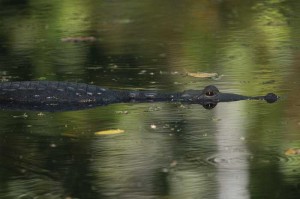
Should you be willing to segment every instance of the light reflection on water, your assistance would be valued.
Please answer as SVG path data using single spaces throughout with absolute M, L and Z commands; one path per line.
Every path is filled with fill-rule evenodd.
M 89 191 L 92 197 L 120 197 L 125 198 L 168 195 L 175 198 L 188 198 L 212 196 L 221 196 L 235 197 L 247 195 L 249 161 L 251 157 L 246 145 L 248 139 L 245 134 L 245 119 L 247 115 L 243 110 L 247 102 L 220 104 L 213 110 L 207 110 L 198 105 L 193 105 L 182 107 L 178 104 L 159 103 L 151 104 L 143 104 L 115 105 L 83 111 L 79 111 L 77 119 L 73 117 L 73 112 L 59 113 L 46 113 L 42 117 L 35 112 L 29 112 L 27 118 L 16 118 L 15 121 L 25 122 L 21 125 L 29 127 L 28 132 L 17 132 L 19 139 L 15 136 L 5 134 L 1 147 L 6 151 L 4 168 L 8 168 L 11 163 L 14 177 L 10 179 L 9 188 L 21 190 L 13 194 L 20 194 L 26 192 L 26 197 L 68 197 L 68 189 L 73 190 L 74 196 L 86 197 L 81 191 Z M 93 123 L 102 120 L 109 124 L 108 127 L 125 129 L 125 134 L 97 136 L 93 133 L 106 128 L 100 123 Z M 55 121 L 56 126 L 48 125 L 49 128 L 55 130 L 54 134 L 48 135 L 41 129 L 46 126 L 44 122 Z M 123 120 L 107 120 L 110 114 L 116 114 Z M 47 192 L 42 191 L 50 186 L 54 188 Z M 119 114 L 119 111 L 127 110 L 128 114 Z M 26 151 L 38 147 L 40 151 Z M 135 123 L 138 116 L 143 122 Z M 79 186 L 77 191 L 74 191 L 72 186 Z M 40 188 L 31 190 L 38 183 Z M 17 143 L 17 147 L 11 146 L 12 142 Z M 16 116 L 20 113 L 11 112 Z M 250 105 L 254 107 L 254 102 Z M 3 118 L 12 116 L 2 116 Z M 232 192 L 233 187 L 236 191 Z
M 225 106 L 218 112 L 215 114 L 220 118 L 222 118 L 220 122 L 217 123 L 217 129 L 216 140 L 218 152 L 214 158 L 214 164 L 215 162 L 218 169 L 217 179 L 219 186 L 219 198 L 237 198 L 243 196 L 243 198 L 250 198 L 250 195 L 248 191 L 248 186 L 249 179 L 247 170 L 249 169 L 248 161 L 249 157 L 249 152 L 244 142 L 246 134 L 246 119 L 242 113 L 245 108 L 243 103 L 233 104 L 231 103 Z

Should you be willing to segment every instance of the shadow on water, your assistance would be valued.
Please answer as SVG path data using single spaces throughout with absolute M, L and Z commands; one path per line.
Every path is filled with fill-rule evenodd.
M 49 198 L 54 197 L 61 198 L 74 195 L 80 198 L 99 198 L 95 190 L 93 190 L 91 183 L 96 179 L 87 175 L 88 172 L 89 162 L 92 156 L 88 150 L 80 146 L 88 144 L 88 143 L 69 140 L 62 138 L 45 138 L 39 139 L 39 143 L 23 142 L 8 142 L 8 135 L 5 141 L 6 143 L 13 146 L 1 146 L 1 168 L 3 168 L 2 179 L 8 177 L 5 181 L 11 181 L 6 186 L 2 186 L 1 190 L 3 198 L 27 198 L 44 197 Z M 38 139 L 35 136 L 26 137 L 21 140 L 29 140 Z M 40 151 L 28 151 L 26 148 L 36 148 Z M 8 190 L 14 190 L 13 194 Z M 76 149 L 77 153 L 72 152 Z M 40 157 L 42 153 L 44 157 Z

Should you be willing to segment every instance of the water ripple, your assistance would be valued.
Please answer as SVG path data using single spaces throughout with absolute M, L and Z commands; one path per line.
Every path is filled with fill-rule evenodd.
M 239 155 L 235 154 L 221 155 L 216 155 L 218 154 L 211 156 L 206 159 L 207 162 L 212 165 L 223 168 L 238 168 L 242 169 L 246 167 L 250 157 L 249 155 Z

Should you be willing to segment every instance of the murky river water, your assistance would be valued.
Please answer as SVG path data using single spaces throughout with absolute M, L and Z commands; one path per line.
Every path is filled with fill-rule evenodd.
M 47 112 L 0 110 L 0 199 L 57 198 L 73 199 L 104 198 L 239 198 L 300 198 L 300 154 L 300 102 L 298 98 L 300 94 L 300 15 L 300 2 L 289 0 L 240 1 L 236 0 L 168 1 L 101 1 L 87 0 L 40 1 L 30 0 L 20 1 L 0 0 L 0 72 L 2 81 L 52 80 L 82 82 L 111 88 L 180 91 L 191 89 L 200 89 L 209 84 L 216 85 L 222 92 L 232 92 L 247 95 L 263 95 L 271 91 L 281 96 L 280 102 L 270 104 L 260 101 L 244 101 L 218 104 L 214 109 L 208 110 L 199 105 L 190 105 L 174 103 L 124 103 L 84 110 L 51 113 Z M 208 78 L 193 77 L 186 74 L 195 72 L 218 73 L 216 77 Z M 95 132 L 120 128 L 124 133 L 100 136 Z

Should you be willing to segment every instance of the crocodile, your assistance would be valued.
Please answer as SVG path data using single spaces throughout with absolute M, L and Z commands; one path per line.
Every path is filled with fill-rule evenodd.
M 264 100 L 269 103 L 277 101 L 279 97 L 273 93 L 269 93 L 264 96 L 258 96 L 252 97 L 229 93 L 222 93 L 213 85 L 206 86 L 203 90 L 188 90 L 181 92 L 168 92 L 139 90 L 123 90 L 103 88 L 95 85 L 91 85 L 83 83 L 64 82 L 56 81 L 20 81 L 16 82 L 4 82 L 0 83 L 0 108 L 3 109 L 26 110 L 47 111 L 58 111 L 77 110 L 118 103 L 141 102 L 178 102 L 192 104 L 199 104 L 208 109 L 212 109 L 220 102 L 227 102 L 243 100 Z

